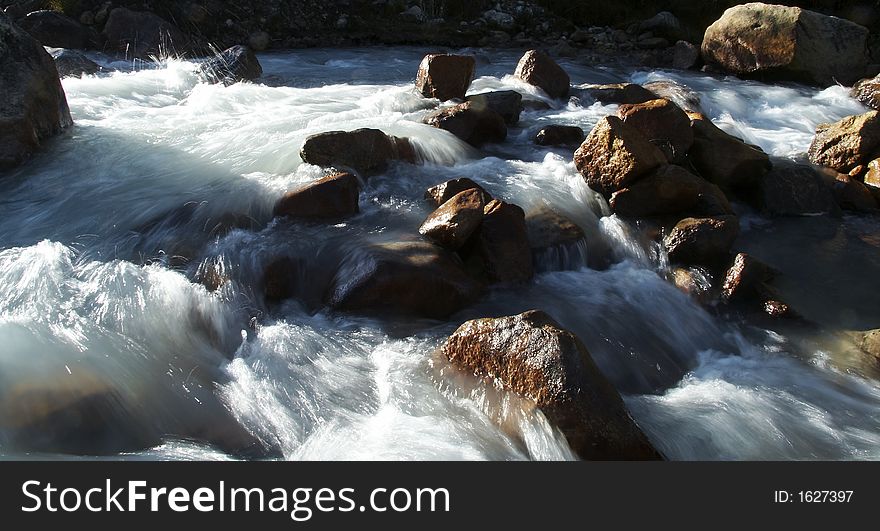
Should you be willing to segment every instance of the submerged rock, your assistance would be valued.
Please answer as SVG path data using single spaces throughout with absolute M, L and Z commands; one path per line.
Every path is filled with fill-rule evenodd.
M 472 101 L 438 110 L 426 116 L 423 123 L 448 131 L 462 140 L 475 147 L 479 147 L 487 143 L 498 143 L 504 141 L 507 136 L 507 128 L 504 118 L 499 114 Z
M 277 202 L 274 208 L 274 216 L 286 216 L 294 218 L 319 219 L 340 219 L 359 213 L 358 197 L 360 185 L 356 176 L 350 173 L 337 173 L 317 180 L 299 189 L 288 192 Z
M 603 104 L 637 104 L 656 99 L 658 96 L 646 88 L 634 83 L 621 83 L 619 84 L 593 85 L 579 85 L 578 90 L 595 100 Z
M 645 83 L 644 88 L 655 94 L 655 98 L 662 98 L 670 101 L 687 113 L 690 118 L 690 113 L 702 113 L 701 102 L 701 95 L 697 92 L 688 86 L 671 80 L 661 80 Z
M 701 176 L 717 185 L 726 193 L 742 192 L 750 195 L 758 184 L 760 179 L 772 166 L 768 155 L 758 148 L 747 144 L 721 130 L 702 114 L 691 113 L 689 115 L 694 136 L 694 141 L 688 153 L 688 159 Z
M 570 79 L 567 73 L 552 59 L 544 53 L 537 50 L 529 50 L 522 57 L 518 63 L 514 75 L 524 81 L 541 89 L 552 98 L 559 99 L 567 97 L 570 89 Z
M 57 11 L 41 10 L 27 14 L 24 18 L 17 21 L 18 25 L 45 46 L 56 48 L 83 49 L 94 48 L 96 44 L 95 39 L 96 35 L 87 27 Z
M 438 207 L 459 193 L 471 189 L 476 189 L 480 191 L 483 198 L 484 204 L 492 200 L 492 196 L 481 186 L 472 180 L 467 178 L 457 178 L 445 182 L 432 187 L 425 192 L 424 198 L 434 207 Z
M 694 136 L 688 115 L 676 105 L 667 99 L 657 99 L 639 104 L 627 104 L 621 105 L 618 111 L 618 115 L 625 123 L 634 127 L 664 152 L 669 162 L 679 162 L 683 161 L 694 140 Z
M 870 111 L 863 114 L 845 117 L 837 122 L 829 124 L 821 124 L 817 127 L 815 136 L 809 148 L 808 153 L 811 162 L 831 168 L 839 172 L 846 173 L 880 155 L 880 114 L 876 111 Z
M 239 45 L 228 48 L 213 58 L 201 64 L 198 71 L 201 78 L 211 83 L 221 83 L 228 85 L 247 80 L 253 80 L 262 76 L 262 67 L 253 51 L 246 46 Z
M 80 77 L 84 75 L 93 75 L 103 71 L 103 68 L 96 63 L 77 51 L 58 48 L 48 48 L 47 50 L 53 58 L 60 77 Z
M 584 344 L 572 333 L 564 329 L 545 312 L 531 311 L 519 315 L 494 319 L 479 319 L 465 322 L 447 340 L 440 350 L 452 364 L 502 386 L 505 390 L 519 394 L 533 401 L 550 422 L 564 434 L 572 450 L 583 459 L 600 460 L 628 460 L 663 459 L 629 415 L 621 397 L 596 366 Z
M 0 125 L 0 170 L 11 168 L 21 163 L 47 139 L 58 134 L 73 123 L 66 98 L 53 60 L 41 44 L 15 25 L 0 12 L 0 48 L 3 52 L 0 56 Z
M 117 7 L 111 11 L 103 30 L 108 48 L 131 57 L 145 59 L 151 56 L 162 57 L 186 51 L 189 45 L 189 40 L 177 27 L 155 14 L 147 11 L 133 11 L 123 7 Z
M 355 312 L 384 312 L 397 315 L 425 317 L 442 319 L 472 303 L 479 297 L 483 287 L 465 272 L 460 261 L 454 254 L 428 242 L 399 242 L 374 245 L 346 257 L 336 274 L 327 298 L 330 307 L 336 310 Z
M 667 162 L 665 155 L 640 132 L 615 116 L 606 116 L 594 128 L 574 154 L 575 165 L 590 187 L 608 197 L 615 192 L 629 185 Z
M 408 140 L 388 135 L 377 129 L 364 128 L 351 131 L 333 131 L 320 133 L 310 136 L 306 139 L 300 152 L 300 156 L 304 162 L 324 167 L 339 166 L 349 168 L 366 175 L 383 171 L 392 160 L 403 160 L 412 161 L 413 155 L 412 148 Z
M 507 125 L 513 125 L 518 124 L 523 107 L 522 102 L 522 95 L 516 91 L 506 90 L 489 92 L 468 96 L 466 100 L 473 103 L 474 108 L 481 109 L 487 109 L 498 113 L 504 120 Z
M 470 188 L 459 193 L 446 201 L 427 217 L 419 229 L 419 233 L 440 246 L 452 250 L 457 250 L 463 246 L 480 225 L 483 217 L 484 199 L 482 191 L 477 188 Z
M 702 265 L 711 266 L 722 262 L 729 256 L 731 248 L 739 233 L 738 219 L 734 216 L 720 216 L 713 218 L 686 218 L 677 223 L 670 233 L 664 238 L 664 245 L 667 250 L 670 261 L 674 263 L 689 265 Z
M 473 80 L 476 65 L 475 58 L 469 55 L 437 54 L 429 54 L 424 57 L 419 67 L 415 84 L 418 91 L 425 97 L 436 98 L 442 101 L 453 99 L 464 99 L 468 88 Z
M 524 212 L 519 206 L 495 199 L 489 202 L 484 209 L 482 223 L 462 252 L 470 269 L 490 283 L 514 284 L 530 280 L 534 274 L 532 258 Z
M 864 76 L 869 61 L 867 43 L 868 29 L 842 18 L 827 16 L 801 8 L 759 3 L 750 3 L 727 9 L 721 18 L 706 29 L 702 45 L 702 53 L 705 60 L 735 74 L 765 74 L 795 81 L 804 81 L 826 86 L 839 82 L 848 85 Z
M 549 125 L 538 131 L 534 138 L 535 144 L 543 146 L 556 146 L 577 148 L 585 139 L 585 132 L 579 127 L 575 126 L 553 125 Z

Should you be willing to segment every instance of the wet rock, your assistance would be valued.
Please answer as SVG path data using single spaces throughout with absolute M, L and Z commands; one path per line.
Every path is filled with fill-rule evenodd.
M 615 116 L 606 116 L 594 128 L 574 154 L 575 165 L 590 187 L 608 197 L 616 191 L 626 187 L 667 162 L 665 155 L 641 133 Z
M 755 146 L 748 145 L 739 139 L 722 131 L 703 115 L 690 113 L 691 124 L 694 135 L 694 141 L 688 153 L 689 160 L 702 177 L 718 185 L 726 193 L 752 193 L 762 177 L 772 166 L 768 155 Z
M 765 282 L 769 282 L 774 276 L 774 270 L 759 260 L 745 253 L 738 253 L 731 267 L 726 271 L 722 285 L 721 295 L 723 299 L 730 302 L 752 298 L 762 297 L 766 294 L 766 290 L 763 286 Z
M 699 65 L 700 57 L 700 49 L 695 45 L 686 41 L 681 40 L 676 42 L 673 48 L 673 55 L 672 64 L 674 68 L 685 70 L 693 69 Z
M 676 105 L 667 99 L 656 99 L 640 104 L 627 104 L 621 105 L 618 111 L 618 115 L 625 123 L 634 127 L 664 152 L 669 162 L 680 162 L 684 160 L 685 156 L 693 143 L 694 136 L 688 115 Z
M 645 83 L 644 88 L 654 94 L 656 98 L 661 98 L 669 100 L 687 113 L 702 113 L 701 104 L 701 95 L 689 87 L 680 83 L 670 80 L 661 80 Z
M 831 191 L 815 168 L 809 165 L 782 161 L 776 161 L 771 170 L 761 178 L 756 204 L 765 214 L 775 216 L 793 216 L 823 213 L 839 215 L 840 211 Z
M 860 102 L 869 107 L 876 110 L 880 110 L 880 76 L 872 78 L 866 78 L 859 81 L 855 84 L 851 90 L 851 96 Z
M 594 85 L 579 85 L 578 88 L 580 92 L 603 104 L 634 104 L 643 103 L 657 98 L 657 95 L 638 84 L 628 83 L 622 83 L 618 84 Z
M 630 218 L 639 218 L 688 213 L 692 215 L 709 216 L 733 214 L 733 211 L 727 199 L 718 187 L 693 174 L 680 166 L 668 165 L 661 168 L 631 185 L 614 193 L 609 202 L 612 209 L 619 216 Z
M 199 266 L 194 276 L 195 280 L 202 285 L 210 292 L 215 292 L 222 288 L 225 284 L 231 280 L 229 265 L 221 256 L 212 256 L 204 260 Z
M 242 44 L 228 48 L 213 58 L 201 64 L 198 71 L 201 78 L 210 83 L 222 83 L 227 86 L 241 81 L 254 80 L 262 76 L 262 67 L 253 51 Z
M 298 282 L 301 275 L 301 264 L 295 259 L 287 256 L 274 259 L 265 267 L 263 277 L 263 290 L 266 300 L 276 303 L 295 296 Z
M 350 173 L 337 173 L 320 179 L 299 189 L 288 192 L 277 202 L 274 208 L 274 216 L 286 216 L 294 218 L 317 219 L 339 219 L 351 216 L 359 212 L 358 197 L 360 185 L 356 176 Z
M 803 81 L 828 86 L 838 82 L 849 85 L 864 76 L 869 59 L 867 51 L 868 29 L 845 19 L 828 16 L 796 7 L 751 3 L 730 8 L 706 30 L 702 45 L 702 55 L 707 62 L 739 75 L 764 74 L 795 81 Z
M 516 68 L 514 75 L 522 80 L 543 90 L 552 98 L 559 99 L 567 97 L 570 89 L 570 79 L 567 73 L 552 59 L 544 53 L 537 50 L 529 50 L 521 58 Z
M 412 158 L 412 148 L 407 140 L 388 135 L 377 129 L 364 128 L 351 131 L 330 131 L 309 136 L 305 141 L 299 155 L 304 162 L 324 167 L 339 166 L 350 168 L 362 174 L 367 175 L 383 171 L 392 160 L 407 160 Z
M 473 103 L 474 108 L 479 109 L 486 109 L 498 113 L 504 120 L 507 125 L 513 125 L 518 124 L 523 107 L 522 104 L 522 95 L 515 91 L 499 91 L 489 92 L 468 96 L 465 100 Z
M 773 318 L 799 318 L 798 314 L 787 304 L 781 301 L 775 300 L 769 300 L 764 302 L 763 309 L 766 315 Z
M 442 319 L 472 303 L 478 298 L 482 290 L 482 285 L 471 278 L 463 269 L 460 261 L 454 254 L 428 242 L 398 242 L 375 245 L 346 257 L 336 274 L 327 298 L 331 308 L 342 311 L 359 312 L 383 312 L 392 314 Z
M 448 339 L 440 350 L 452 364 L 489 381 L 500 383 L 503 388 L 532 400 L 550 422 L 564 434 L 572 450 L 583 459 L 608 460 L 662 459 L 629 415 L 619 394 L 602 374 L 579 338 L 563 328 L 546 313 L 539 311 L 530 311 L 519 315 L 494 319 L 479 319 L 465 322 Z
M 17 21 L 18 25 L 45 46 L 56 48 L 85 49 L 95 47 L 95 36 L 89 28 L 59 12 L 46 10 L 42 10 L 29 13 L 23 18 Z
M 434 207 L 438 207 L 459 193 L 471 189 L 476 189 L 480 191 L 482 195 L 484 204 L 492 200 L 492 196 L 481 186 L 472 180 L 467 178 L 457 178 L 445 182 L 432 187 L 425 192 L 424 198 Z
M 585 233 L 576 223 L 545 206 L 529 211 L 525 218 L 528 240 L 534 254 L 550 248 L 575 245 L 585 239 Z
M 868 165 L 868 170 L 864 177 L 864 185 L 880 204 L 880 159 L 873 159 Z
M 11 168 L 21 163 L 47 139 L 58 134 L 73 123 L 65 95 L 53 60 L 40 43 L 15 25 L 5 15 L 0 14 L 0 70 L 0 92 L 3 96 L 0 104 L 0 170 Z
M 677 223 L 670 233 L 663 240 L 671 262 L 688 265 L 705 265 L 710 266 L 722 262 L 729 256 L 730 250 L 739 233 L 738 219 L 734 216 L 721 216 L 713 218 L 686 218 Z
M 672 270 L 671 276 L 669 279 L 676 288 L 680 291 L 693 298 L 702 304 L 708 304 L 713 301 L 712 292 L 712 286 L 711 277 L 706 273 L 704 269 L 697 267 L 689 268 L 677 267 Z
M 831 192 L 836 202 L 842 209 L 859 212 L 875 212 L 878 208 L 878 203 L 868 188 L 862 183 L 848 175 L 830 171 L 826 171 L 823 176 L 831 187 Z
M 579 127 L 575 126 L 553 125 L 549 125 L 541 129 L 534 137 L 534 143 L 543 146 L 556 146 L 577 148 L 585 139 L 585 132 Z
M 416 79 L 416 88 L 424 97 L 436 98 L 442 101 L 453 99 L 464 99 L 468 88 L 473 80 L 476 65 L 474 57 L 469 55 L 437 54 L 429 54 L 424 57 L 419 67 Z
M 458 250 L 464 245 L 479 226 L 483 217 L 483 210 L 485 205 L 482 191 L 477 188 L 471 188 L 457 194 L 444 203 L 428 216 L 419 229 L 419 233 L 438 245 L 451 250 Z
M 875 329 L 860 334 L 858 343 L 860 349 L 876 358 L 880 362 L 880 329 Z
M 58 48 L 47 48 L 54 61 L 60 77 L 80 77 L 84 75 L 93 75 L 103 71 L 103 68 L 96 63 L 77 51 Z
M 807 152 L 812 163 L 825 166 L 846 174 L 858 165 L 866 164 L 880 153 L 880 114 L 876 111 L 870 111 L 863 114 L 846 117 L 839 121 L 831 124 L 821 124 L 817 127 L 815 136 Z
M 496 199 L 489 202 L 484 209 L 484 216 L 480 226 L 461 253 L 465 258 L 470 271 L 490 283 L 516 284 L 530 280 L 534 273 L 533 265 L 524 212 L 520 207 Z
M 103 31 L 108 49 L 124 54 L 128 57 L 145 59 L 151 56 L 161 57 L 187 51 L 189 44 L 188 38 L 174 25 L 153 13 L 144 11 L 133 11 L 123 7 L 117 7 L 110 12 Z
M 504 141 L 507 136 L 507 127 L 503 117 L 490 109 L 484 108 L 474 102 L 467 102 L 450 107 L 444 108 L 429 114 L 424 118 L 424 123 L 450 132 L 457 137 L 475 147 L 479 147 L 487 143 L 498 143 Z

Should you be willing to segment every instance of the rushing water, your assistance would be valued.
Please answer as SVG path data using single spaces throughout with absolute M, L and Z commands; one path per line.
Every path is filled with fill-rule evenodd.
M 558 104 L 511 77 L 517 52 L 478 51 L 478 76 L 470 92 L 512 88 L 553 108 L 526 112 L 506 143 L 478 152 L 447 133 L 418 123 L 431 106 L 412 90 L 412 78 L 425 49 L 312 50 L 261 55 L 265 78 L 228 87 L 200 83 L 190 62 L 172 61 L 135 71 L 122 62 L 112 75 L 63 80 L 76 127 L 16 172 L 0 180 L 0 456 L 13 457 L 62 450 L 81 455 L 116 453 L 131 458 L 214 459 L 267 455 L 289 459 L 569 459 L 572 452 L 540 415 L 530 414 L 517 399 L 449 371 L 434 351 L 462 320 L 542 308 L 580 336 L 653 442 L 671 459 L 880 459 L 880 386 L 836 332 L 848 327 L 880 327 L 880 305 L 876 304 L 880 222 L 872 218 L 766 220 L 742 207 L 744 233 L 738 245 L 784 271 L 780 288 L 802 313 L 822 323 L 822 330 L 770 330 L 709 313 L 662 278 L 663 253 L 642 242 L 634 228 L 609 214 L 605 201 L 588 189 L 573 167 L 570 151 L 533 146 L 530 137 L 544 123 L 574 124 L 586 129 L 617 108 L 584 100 Z M 426 188 L 459 175 L 476 179 L 498 197 L 530 209 L 546 203 L 584 227 L 590 241 L 610 248 L 615 264 L 601 271 L 587 267 L 597 244 L 545 257 L 541 273 L 528 286 L 496 290 L 445 322 L 373 318 L 331 313 L 321 308 L 321 272 L 303 281 L 303 299 L 273 306 L 262 300 L 261 269 L 276 256 L 297 256 L 324 273 L 367 242 L 412 238 L 429 211 L 421 197 Z M 591 67 L 564 61 L 574 83 L 675 80 L 699 93 L 703 110 L 721 126 L 779 157 L 803 156 L 817 123 L 864 111 L 840 86 L 820 91 L 798 86 L 776 86 L 691 73 Z M 365 184 L 359 215 L 334 226 L 272 222 L 271 209 L 280 193 L 321 176 L 321 169 L 303 164 L 297 152 L 309 133 L 371 126 L 412 140 L 425 165 L 396 164 Z M 232 280 L 211 293 L 196 280 L 207 267 L 222 267 Z

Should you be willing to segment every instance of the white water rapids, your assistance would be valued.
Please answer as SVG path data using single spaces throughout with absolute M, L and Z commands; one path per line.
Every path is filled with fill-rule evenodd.
M 411 86 L 423 49 L 372 48 L 262 54 L 263 80 L 226 86 L 200 83 L 191 63 L 172 60 L 152 68 L 96 76 L 62 81 L 76 126 L 15 172 L 0 179 L 0 457 L 40 455 L 61 440 L 71 454 L 154 459 L 214 459 L 248 457 L 254 437 L 271 450 L 269 456 L 290 459 L 569 459 L 572 452 L 542 417 L 523 413 L 515 397 L 458 381 L 440 368 L 432 353 L 463 320 L 543 308 L 582 339 L 654 444 L 670 459 L 880 459 L 880 384 L 841 361 L 852 353 L 829 337 L 844 328 L 880 326 L 876 279 L 880 270 L 880 222 L 870 218 L 767 220 L 741 207 L 744 232 L 738 246 L 784 271 L 780 287 L 798 310 L 826 326 L 822 333 L 770 331 L 710 314 L 659 276 L 663 253 L 641 243 L 630 226 L 609 214 L 605 201 L 588 189 L 565 150 L 536 147 L 530 142 L 537 126 L 553 123 L 578 125 L 586 130 L 617 108 L 583 100 L 525 112 L 505 143 L 478 152 L 446 132 L 418 123 L 430 106 Z M 464 175 L 484 184 L 493 195 L 528 209 L 547 203 L 582 226 L 591 241 L 605 241 L 617 262 L 605 271 L 585 267 L 588 256 L 570 256 L 522 288 L 497 289 L 446 322 L 377 319 L 332 313 L 320 308 L 320 294 L 268 307 L 258 286 L 264 265 L 279 255 L 297 256 L 326 271 L 364 242 L 411 238 L 429 211 L 421 196 L 431 186 Z M 865 111 L 841 86 L 824 90 L 770 85 L 693 73 L 594 68 L 563 61 L 575 84 L 674 79 L 699 93 L 705 113 L 722 127 L 780 158 L 804 154 L 818 123 Z M 270 221 L 272 205 L 283 192 L 321 176 L 321 169 L 301 163 L 298 153 L 305 137 L 319 131 L 371 127 L 412 140 L 425 165 L 398 164 L 366 182 L 359 215 L 334 226 Z M 519 53 L 481 50 L 471 93 L 502 89 L 518 90 L 528 99 L 544 99 L 536 90 L 510 77 Z M 194 279 L 205 260 L 223 264 L 233 280 L 212 294 Z M 97 402 L 87 413 L 71 420 L 65 404 Z M 230 232 L 215 229 L 231 220 L 251 220 Z M 28 418 L 48 421 L 23 429 Z M 317 279 L 302 279 L 305 288 L 321 284 Z

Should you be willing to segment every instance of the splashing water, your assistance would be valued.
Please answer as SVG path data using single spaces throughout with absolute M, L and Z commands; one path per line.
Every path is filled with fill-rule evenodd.
M 479 152 L 444 131 L 419 124 L 432 104 L 412 91 L 412 78 L 425 49 L 314 50 L 260 55 L 265 74 L 258 84 L 212 85 L 200 83 L 193 63 L 173 59 L 153 68 L 63 81 L 76 127 L 0 184 L 0 455 L 105 454 L 140 459 L 221 459 L 245 456 L 258 447 L 285 459 L 573 459 L 562 437 L 517 398 L 448 371 L 435 352 L 447 335 L 466 319 L 543 309 L 581 337 L 605 374 L 624 395 L 631 412 L 658 448 L 672 459 L 880 459 L 880 385 L 839 367 L 812 338 L 758 329 L 711 315 L 663 279 L 664 255 L 641 240 L 578 176 L 568 151 L 532 145 L 534 131 L 552 122 L 589 128 L 617 107 L 587 101 L 555 102 L 511 76 L 518 54 L 483 51 L 471 94 L 504 88 L 550 104 L 550 110 L 526 110 L 505 143 Z M 590 241 L 606 244 L 617 263 L 602 271 L 586 268 L 593 248 L 581 243 L 536 257 L 539 276 L 521 289 L 497 289 L 447 322 L 379 319 L 334 314 L 322 309 L 321 276 L 302 278 L 303 296 L 280 305 L 267 305 L 260 292 L 261 272 L 273 258 L 288 256 L 307 261 L 315 271 L 328 270 L 365 243 L 410 238 L 429 211 L 421 197 L 427 187 L 463 175 L 480 182 L 495 196 L 529 209 L 548 204 L 581 226 Z M 839 87 L 818 91 L 798 86 L 775 86 L 692 73 L 596 68 L 563 62 L 574 83 L 673 80 L 698 93 L 703 111 L 723 128 L 777 156 L 796 157 L 804 154 L 817 124 L 864 110 Z M 335 226 L 272 222 L 270 209 L 281 193 L 321 176 L 322 169 L 302 163 L 297 152 L 308 135 L 322 131 L 371 127 L 412 140 L 425 165 L 396 164 L 365 184 L 359 214 Z M 786 225 L 764 221 L 746 232 L 745 244 L 758 255 L 763 248 L 777 267 L 796 258 L 774 250 L 773 231 Z M 838 229 L 855 239 L 878 229 L 848 220 Z M 195 281 L 212 271 L 227 281 L 212 293 Z M 877 242 L 861 237 L 865 256 L 875 256 Z M 824 247 L 815 252 L 837 257 L 842 250 Z M 863 321 L 879 317 L 863 307 Z

